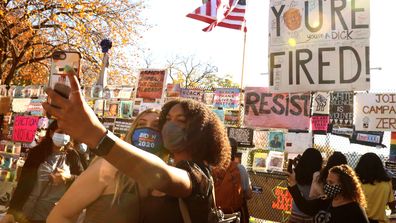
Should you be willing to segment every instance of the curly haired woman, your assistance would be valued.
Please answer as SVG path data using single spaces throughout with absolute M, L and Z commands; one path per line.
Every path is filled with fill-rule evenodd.
M 190 100 L 171 101 L 164 105 L 160 118 L 160 127 L 165 147 L 173 157 L 176 167 L 169 166 L 161 158 L 131 145 L 116 137 L 101 124 L 82 96 L 77 78 L 72 71 L 68 73 L 71 86 L 71 95 L 67 100 L 51 89 L 45 90 L 57 107 L 52 106 L 47 103 L 43 103 L 44 108 L 59 119 L 60 127 L 73 137 L 89 146 L 97 154 L 103 157 L 121 171 L 141 184 L 160 191 L 167 195 L 163 197 L 154 197 L 143 204 L 143 208 L 147 207 L 142 214 L 142 222 L 184 222 L 178 203 L 180 197 L 184 200 L 192 222 L 198 222 L 202 223 L 209 222 L 211 216 L 210 207 L 213 207 L 211 176 L 208 165 L 212 165 L 219 168 L 228 166 L 230 158 L 230 147 L 225 130 L 220 121 L 213 112 L 202 103 Z M 49 218 L 47 222 L 55 222 Z
M 315 215 L 314 222 L 346 223 L 354 222 L 359 223 L 368 223 L 369 221 L 364 210 L 366 206 L 366 200 L 359 181 L 353 169 L 347 165 L 343 164 L 343 165 L 332 167 L 329 171 L 326 184 L 324 186 L 324 191 L 326 195 L 326 199 L 305 200 L 302 196 L 295 184 L 295 180 L 292 173 L 289 177 L 289 191 L 297 205 L 302 211 Z

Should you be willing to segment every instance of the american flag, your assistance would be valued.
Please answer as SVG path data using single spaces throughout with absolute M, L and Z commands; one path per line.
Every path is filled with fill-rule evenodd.
M 199 20 L 210 24 L 209 26 L 203 29 L 203 31 L 211 31 L 214 27 L 219 26 L 233 29 L 242 30 L 245 32 L 247 31 L 246 24 L 245 16 L 246 6 L 246 0 L 209 0 L 200 7 L 196 9 L 193 13 L 188 13 L 187 17 Z

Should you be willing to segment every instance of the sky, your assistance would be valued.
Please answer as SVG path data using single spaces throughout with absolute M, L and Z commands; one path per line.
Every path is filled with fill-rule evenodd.
M 219 27 L 210 32 L 201 31 L 207 24 L 193 19 L 187 18 L 186 14 L 190 13 L 202 4 L 202 0 L 148 0 L 144 16 L 153 27 L 143 35 L 142 43 L 145 48 L 149 48 L 155 68 L 161 68 L 166 59 L 176 55 L 183 56 L 195 55 L 200 61 L 209 61 L 218 67 L 220 74 L 231 74 L 235 82 L 240 83 L 242 70 L 243 32 Z M 396 45 L 396 27 L 393 16 L 395 14 L 396 0 L 371 0 L 370 5 L 370 27 L 371 31 L 370 38 L 370 58 L 371 76 L 371 90 L 380 91 L 395 91 L 396 79 Z M 248 30 L 245 53 L 244 86 L 268 86 L 268 79 L 268 31 L 269 0 L 248 0 L 246 16 Z

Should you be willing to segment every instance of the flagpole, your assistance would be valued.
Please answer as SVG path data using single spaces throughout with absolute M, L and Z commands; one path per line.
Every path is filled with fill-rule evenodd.
M 240 98 L 241 104 L 239 107 L 239 118 L 240 116 L 238 123 L 238 127 L 241 127 L 243 122 L 243 114 L 242 114 L 244 111 L 243 107 L 244 97 L 244 90 L 243 86 L 244 76 L 245 55 L 246 47 L 246 39 L 247 33 L 245 30 L 244 35 L 243 49 L 242 60 L 242 70 L 241 74 L 240 91 Z
M 241 85 L 241 89 L 243 89 L 244 73 L 245 57 L 246 44 L 246 40 L 247 32 L 244 32 L 244 38 L 243 49 L 242 64 L 241 80 L 240 85 Z

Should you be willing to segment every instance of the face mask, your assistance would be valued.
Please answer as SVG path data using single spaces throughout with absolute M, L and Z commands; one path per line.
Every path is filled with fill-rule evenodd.
M 79 149 L 78 147 L 80 153 L 82 153 L 82 154 L 87 152 L 87 145 L 83 143 L 80 143 L 79 145 Z
M 70 136 L 65 134 L 58 133 L 54 133 L 52 139 L 53 142 L 55 146 L 60 147 L 64 146 L 68 144 L 70 140 Z
M 181 127 L 177 125 L 170 121 L 169 121 L 167 122 L 166 122 L 162 129 L 162 134 L 165 148 L 171 152 L 177 152 L 182 150 L 186 148 L 187 140 L 187 135 L 184 128 Z
M 162 138 L 160 132 L 156 130 L 149 128 L 144 127 L 146 128 L 138 128 L 134 130 L 131 140 L 132 144 L 140 149 L 144 150 L 151 153 L 156 154 L 159 152 L 162 147 Z
M 326 195 L 328 199 L 334 198 L 334 197 L 340 193 L 341 193 L 342 190 L 341 185 L 333 185 L 325 184 L 324 187 L 324 192 Z

